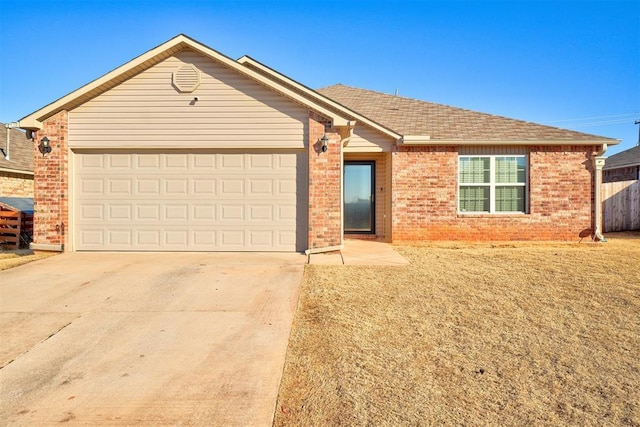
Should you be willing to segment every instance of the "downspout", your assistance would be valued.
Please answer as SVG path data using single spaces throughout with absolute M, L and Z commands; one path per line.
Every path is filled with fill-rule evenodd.
M 349 128 L 348 132 L 346 137 L 341 139 L 340 154 L 340 166 L 341 170 L 340 175 L 340 198 L 341 220 L 340 236 L 341 238 L 340 242 L 343 247 L 344 245 L 344 149 L 348 144 L 352 136 L 353 128 Z
M 356 123 L 350 121 L 346 127 L 339 132 L 341 138 L 340 143 L 340 209 L 341 217 L 340 242 L 341 246 L 344 246 L 344 149 L 348 144 L 352 137 L 354 128 Z
M 6 138 L 6 147 L 5 151 L 4 156 L 7 161 L 10 161 L 10 130 L 11 128 L 7 125 L 5 125 L 7 133 Z
M 594 159 L 595 183 L 595 220 L 593 241 L 597 240 L 601 242 L 607 242 L 606 238 L 601 234 L 602 214 L 602 202 L 601 198 L 602 176 L 602 171 L 606 158 L 603 156 L 607 149 L 607 144 L 603 144 L 600 151 L 595 154 Z
M 13 123 L 7 123 L 9 124 L 5 124 L 6 132 L 6 146 L 5 150 L 1 150 L 6 160 L 9 161 L 10 159 L 10 131 Z
M 6 139 L 6 148 L 4 154 L 5 159 L 10 162 L 10 139 L 11 129 L 16 128 L 20 126 L 20 122 L 13 122 L 5 124 L 6 132 L 7 132 Z

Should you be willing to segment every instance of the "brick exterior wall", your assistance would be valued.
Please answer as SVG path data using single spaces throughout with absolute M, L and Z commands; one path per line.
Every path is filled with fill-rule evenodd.
M 0 171 L 0 197 L 33 197 L 34 191 L 34 179 L 32 175 Z
M 340 135 L 336 132 L 326 130 L 321 118 L 310 111 L 309 118 L 309 208 L 308 245 L 309 249 L 313 249 L 340 245 L 342 241 L 342 225 L 341 174 L 342 168 L 341 153 L 342 147 Z M 327 152 L 322 152 L 319 141 L 325 133 L 330 140 Z
M 576 240 L 591 234 L 593 225 L 594 175 L 592 159 L 594 154 L 592 147 L 558 147 L 534 146 L 529 149 L 529 190 L 530 198 L 529 213 L 524 215 L 457 214 L 457 184 L 458 155 L 456 147 L 400 147 L 392 155 L 392 184 L 393 204 L 392 237 L 394 241 L 416 240 Z
M 66 111 L 62 111 L 47 119 L 43 124 L 43 128 L 36 133 L 34 148 L 34 171 L 35 175 L 34 196 L 34 228 L 33 243 L 38 244 L 54 245 L 61 246 L 65 244 L 65 236 L 68 223 L 68 199 L 67 195 L 68 171 L 68 115 Z M 51 141 L 52 152 L 44 156 L 39 152 L 37 146 L 40 140 L 45 136 Z
M 619 168 L 615 169 L 603 170 L 603 183 L 612 182 L 624 181 L 631 180 L 635 180 L 639 179 L 640 167 L 638 166 L 633 166 L 629 167 Z
M 575 240 L 592 234 L 594 197 L 593 147 L 581 146 L 552 147 L 546 146 L 532 146 L 529 150 L 529 213 L 522 215 L 457 214 L 457 186 L 458 152 L 455 146 L 430 147 L 420 146 L 412 147 L 398 146 L 391 156 L 392 213 L 391 232 L 393 241 L 414 240 Z M 44 121 L 42 130 L 37 132 L 34 147 L 35 190 L 34 243 L 61 246 L 65 245 L 68 223 L 68 116 L 65 110 Z M 341 135 L 335 130 L 325 130 L 322 118 L 309 113 L 309 205 L 308 248 L 313 249 L 340 245 L 342 241 L 342 205 L 341 194 L 342 153 Z M 37 148 L 37 144 L 44 135 L 51 141 L 52 152 L 43 157 Z M 323 153 L 319 141 L 324 133 L 329 137 L 328 151 Z

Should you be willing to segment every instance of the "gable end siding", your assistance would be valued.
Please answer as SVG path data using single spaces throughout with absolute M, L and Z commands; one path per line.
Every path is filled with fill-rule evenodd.
M 191 147 L 224 148 L 304 148 L 307 130 L 307 109 L 210 59 L 190 50 L 183 50 L 69 112 L 69 148 L 117 148 L 150 147 L 182 148 Z M 181 92 L 173 83 L 173 74 L 186 64 L 194 64 L 201 73 L 201 84 L 191 93 Z

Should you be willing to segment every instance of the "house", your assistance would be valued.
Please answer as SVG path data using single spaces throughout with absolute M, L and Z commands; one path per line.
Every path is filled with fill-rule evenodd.
M 573 240 L 598 233 L 599 183 L 605 148 L 617 140 L 339 85 L 315 91 L 247 56 L 234 60 L 186 36 L 179 35 L 20 120 L 20 127 L 32 133 L 42 155 L 35 158 L 35 201 L 34 248 L 77 251 L 319 251 L 340 249 L 345 236 L 371 237 L 391 241 L 432 239 L 499 240 Z
M 24 132 L 11 127 L 11 124 L 7 125 L 0 123 L 0 197 L 33 197 L 34 174 L 33 170 L 33 142 L 26 137 Z
M 634 147 L 611 156 L 606 159 L 604 168 L 603 169 L 603 183 L 612 182 L 634 180 L 640 180 L 640 145 Z

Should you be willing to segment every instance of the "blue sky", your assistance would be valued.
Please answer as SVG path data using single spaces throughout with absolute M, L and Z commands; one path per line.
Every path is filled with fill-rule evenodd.
M 633 122 L 640 119 L 640 1 L 330 1 L 271 1 L 267 0 L 203 1 L 70 0 L 44 1 L 0 0 L 0 122 L 17 120 L 182 32 L 234 59 L 247 54 L 313 89 L 338 83 L 416 98 L 621 139 L 623 143 L 609 149 L 608 155 L 633 147 L 638 141 L 638 126 Z

